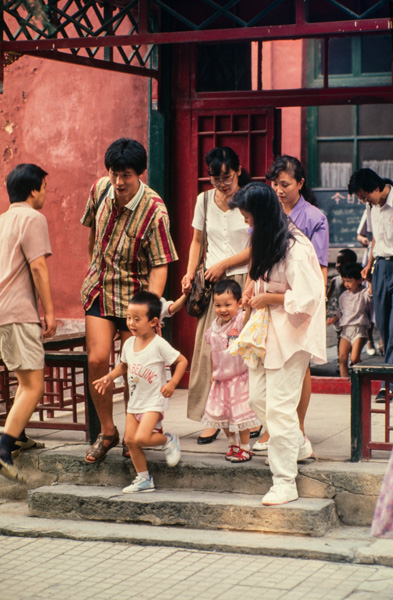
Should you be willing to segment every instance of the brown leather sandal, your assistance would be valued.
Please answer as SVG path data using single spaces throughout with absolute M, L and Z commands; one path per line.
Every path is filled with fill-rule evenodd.
M 129 450 L 125 442 L 124 438 L 123 437 L 122 444 L 122 456 L 129 459 L 131 459 Z
M 4 460 L 0 458 L 0 474 L 11 480 L 15 481 L 19 483 L 25 483 L 26 479 L 14 464 L 5 462 Z
M 108 451 L 119 443 L 120 439 L 118 430 L 115 427 L 115 433 L 110 436 L 106 436 L 100 432 L 95 442 L 88 450 L 85 457 L 85 462 L 88 464 L 93 464 L 97 463 L 101 461 L 105 458 Z M 107 446 L 104 445 L 104 441 L 110 441 L 110 444 Z M 89 456 L 95 460 L 88 460 L 88 456 Z

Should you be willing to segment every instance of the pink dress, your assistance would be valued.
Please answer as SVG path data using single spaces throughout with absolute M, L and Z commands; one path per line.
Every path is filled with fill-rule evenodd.
M 208 397 L 202 422 L 205 427 L 218 428 L 226 428 L 234 432 L 253 428 L 259 426 L 260 422 L 256 415 L 251 409 L 248 403 L 249 394 L 248 369 L 240 355 L 232 356 L 227 352 L 228 345 L 240 334 L 244 312 L 240 311 L 230 322 L 221 325 L 218 317 L 214 320 L 211 326 L 206 332 L 206 342 L 211 345 L 211 353 L 213 376 L 213 380 Z
M 376 506 L 371 528 L 371 536 L 380 537 L 393 538 L 393 453 L 392 451 L 384 477 L 379 497 Z

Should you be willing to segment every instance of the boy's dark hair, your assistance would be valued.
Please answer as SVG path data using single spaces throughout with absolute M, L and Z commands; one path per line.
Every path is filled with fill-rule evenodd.
M 359 280 L 362 280 L 361 271 L 363 270 L 363 266 L 359 263 L 355 262 L 356 263 L 350 262 L 342 266 L 341 275 L 344 278 Z
M 146 305 L 148 309 L 147 315 L 150 322 L 153 318 L 160 318 L 161 310 L 161 304 L 160 300 L 157 295 L 151 292 L 146 291 L 142 291 L 135 294 L 130 300 L 130 304 L 142 305 Z
M 10 203 L 22 202 L 26 201 L 32 191 L 38 191 L 41 189 L 43 180 L 46 177 L 47 173 L 37 165 L 29 163 L 23 163 L 16 166 L 8 175 L 6 181 L 7 190 L 9 197 Z
M 231 293 L 237 301 L 241 301 L 240 300 L 242 296 L 242 291 L 241 287 L 235 280 L 231 279 L 224 279 L 219 281 L 214 285 L 213 290 L 213 297 L 215 294 L 220 295 L 226 292 Z
M 127 169 L 133 169 L 139 177 L 147 168 L 147 158 L 146 151 L 142 144 L 134 139 L 126 138 L 120 138 L 111 144 L 106 151 L 105 156 L 105 166 L 107 170 L 111 169 L 114 171 L 123 171 Z
M 337 257 L 337 259 L 340 254 L 343 257 L 345 265 L 347 263 L 356 263 L 357 261 L 357 256 L 356 252 L 348 248 L 344 248 L 338 252 Z
M 386 184 L 385 180 L 379 176 L 376 172 L 371 169 L 367 168 L 363 168 L 352 173 L 348 186 L 348 190 L 350 194 L 357 194 L 361 189 L 366 192 L 370 193 L 374 191 L 378 188 L 382 192 Z

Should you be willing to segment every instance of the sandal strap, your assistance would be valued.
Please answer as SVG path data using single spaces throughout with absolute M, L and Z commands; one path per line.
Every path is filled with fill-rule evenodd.
M 109 436 L 101 433 L 98 436 L 96 440 L 88 450 L 85 456 L 89 456 L 94 459 L 99 459 L 106 455 L 110 449 L 118 444 L 120 439 L 118 430 L 115 427 L 115 433 Z M 108 446 L 104 446 L 104 440 L 112 442 Z M 94 462 L 93 460 L 88 462 Z

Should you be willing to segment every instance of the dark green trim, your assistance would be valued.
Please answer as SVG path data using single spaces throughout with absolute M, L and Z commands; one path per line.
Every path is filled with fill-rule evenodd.
M 318 155 L 317 132 L 317 122 L 318 112 L 317 107 L 309 107 L 307 110 L 307 182 L 310 187 L 318 187 Z
M 170 171 L 171 165 L 170 161 L 171 151 L 170 124 L 171 82 L 171 47 L 162 47 L 156 50 L 160 52 L 160 69 L 161 77 L 159 81 L 159 97 L 153 106 L 152 99 L 152 80 L 149 78 L 148 92 L 148 185 L 161 196 L 167 206 L 170 217 L 173 221 L 173 207 L 170 183 Z M 162 330 L 162 336 L 170 342 L 171 336 L 170 319 L 167 319 L 166 325 Z M 171 297 L 170 270 L 164 294 L 165 299 Z

